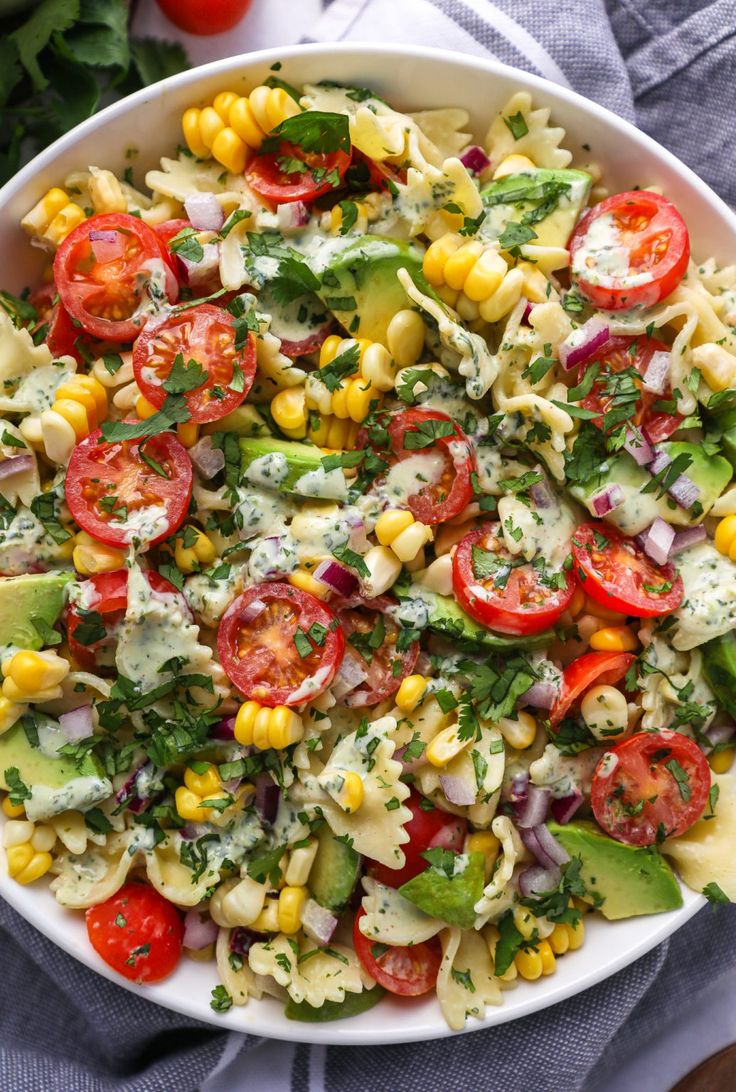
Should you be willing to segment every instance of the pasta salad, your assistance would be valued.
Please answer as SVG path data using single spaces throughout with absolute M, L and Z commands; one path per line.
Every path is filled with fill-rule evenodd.
M 19 296 L 0 293 L 0 773 L 7 875 L 21 885 L 45 879 L 61 906 L 85 913 L 90 945 L 122 976 L 146 984 L 172 974 L 183 955 L 217 966 L 211 1004 L 218 1013 L 269 994 L 296 1020 L 335 1019 L 368 1010 L 387 993 L 412 997 L 434 991 L 450 1028 L 459 1029 L 518 982 L 548 975 L 584 943 L 586 914 L 614 920 L 678 908 L 681 880 L 716 903 L 735 899 L 736 787 L 730 769 L 736 743 L 736 268 L 691 260 L 687 224 L 656 186 L 610 194 L 586 144 L 572 153 L 546 110 L 520 91 L 491 120 L 482 144 L 473 143 L 464 109 L 400 112 L 370 89 L 325 82 L 294 89 L 276 67 L 264 85 L 194 104 L 182 115 L 183 142 L 142 178 L 89 164 L 57 182 L 21 221 L 48 261 L 42 282 Z

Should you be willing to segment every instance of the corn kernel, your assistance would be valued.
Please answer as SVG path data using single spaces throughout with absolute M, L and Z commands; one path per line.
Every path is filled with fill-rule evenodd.
M 517 905 L 513 911 L 513 921 L 516 928 L 521 935 L 525 940 L 531 939 L 537 928 L 537 920 L 531 912 Z
M 525 711 L 520 711 L 515 718 L 500 718 L 498 725 L 502 735 L 508 744 L 517 750 L 524 750 L 531 746 L 536 737 L 537 725 L 533 716 Z
M 534 981 L 541 977 L 543 973 L 543 968 L 542 959 L 539 953 L 533 950 L 528 951 L 519 951 L 515 957 L 514 962 L 518 972 L 521 977 L 528 981 Z
M 288 934 L 295 934 L 301 926 L 302 915 L 307 899 L 307 889 L 302 886 L 285 886 L 280 893 L 278 901 L 278 926 L 281 932 Z
M 387 329 L 387 344 L 389 353 L 399 368 L 411 366 L 418 360 L 424 347 L 425 333 L 424 321 L 418 312 L 408 309 L 402 309 L 395 314 L 389 323 Z
M 500 852 L 500 840 L 490 831 L 478 831 L 467 836 L 465 844 L 465 853 L 480 852 L 484 857 L 484 874 L 486 882 L 490 879 Z
M 241 96 L 230 107 L 228 120 L 230 126 L 249 147 L 257 150 L 260 146 L 265 135 L 254 114 L 252 105 L 247 97 Z
M 401 562 L 389 547 L 378 545 L 370 548 L 363 557 L 363 561 L 368 571 L 368 576 L 362 578 L 362 584 L 365 594 L 371 597 L 375 597 L 384 594 L 397 580 L 401 572 Z
M 555 972 L 556 968 L 556 959 L 548 940 L 544 939 L 537 943 L 542 966 L 542 975 L 547 976 Z
M 290 439 L 302 439 L 306 436 L 307 424 L 307 415 L 305 389 L 303 385 L 286 388 L 275 395 L 271 402 L 270 408 L 273 419 L 278 426 Z
M 265 932 L 274 933 L 279 931 L 279 905 L 278 900 L 272 898 L 268 898 L 265 903 L 262 911 L 249 927 L 257 932 Z
M 86 219 L 83 209 L 74 203 L 70 201 L 54 218 L 48 226 L 44 234 L 45 238 L 55 246 L 59 245 L 68 235 Z
M 204 159 L 208 158 L 209 150 L 207 146 L 202 139 L 200 132 L 200 116 L 201 112 L 197 107 L 192 107 L 185 111 L 182 118 L 182 129 L 185 140 L 189 149 L 197 158 Z
M 385 546 L 389 545 L 405 530 L 415 522 L 412 514 L 409 510 L 389 509 L 381 514 L 375 524 L 375 533 L 379 543 Z
M 405 563 L 413 561 L 425 544 L 432 540 L 433 534 L 431 528 L 419 521 L 415 522 L 395 537 L 391 544 L 391 548 L 401 562 Z
M 731 514 L 720 520 L 716 529 L 714 537 L 714 543 L 718 551 L 732 560 L 736 560 L 736 515 Z
M 125 561 L 125 554 L 121 551 L 94 540 L 87 532 L 81 531 L 75 537 L 72 559 L 75 569 L 83 575 L 89 576 L 95 574 L 115 571 L 124 567 Z
M 576 950 L 580 948 L 584 942 L 585 930 L 584 922 L 582 918 L 575 924 L 565 924 L 565 928 L 568 932 L 569 944 L 569 950 Z M 587 911 L 591 907 L 586 907 Z
M 9 847 L 6 851 L 6 856 L 8 873 L 11 878 L 16 878 L 31 862 L 35 853 L 29 841 L 20 845 Z
M 141 394 L 136 400 L 135 405 L 136 412 L 139 418 L 143 420 L 148 419 L 158 412 L 157 408 Z
M 233 91 L 224 91 L 216 95 L 213 101 L 212 106 L 226 125 L 229 123 L 229 113 L 232 106 L 237 101 L 239 97 L 237 93 Z
M 248 146 L 236 132 L 231 127 L 224 127 L 215 137 L 212 143 L 211 150 L 212 156 L 232 174 L 242 174 L 247 164 L 249 152 Z
M 11 819 L 17 819 L 25 815 L 25 809 L 23 804 L 12 805 L 9 794 L 3 798 L 2 805 L 2 810 L 7 817 Z
M 57 186 L 48 191 L 34 207 L 21 219 L 21 225 L 29 234 L 39 236 L 46 230 L 54 218 L 69 202 L 69 198 L 66 192 Z
M 199 773 L 190 767 L 187 767 L 184 772 L 184 784 L 193 792 L 203 797 L 222 790 L 222 783 L 217 770 L 213 764 L 209 764 L 207 768 L 203 773 Z
M 557 924 L 549 938 L 550 945 L 555 955 L 561 955 L 568 951 L 570 944 L 570 940 L 568 932 L 564 924 Z
M 520 268 L 512 268 L 507 273 L 497 291 L 491 296 L 480 303 L 479 308 L 480 317 L 490 323 L 496 322 L 513 309 L 520 300 L 524 286 L 524 274 Z
M 253 742 L 253 729 L 256 716 L 261 707 L 257 701 L 247 701 L 239 707 L 236 717 L 234 728 L 234 734 L 237 741 L 244 746 L 251 746 Z
M 601 651 L 628 652 L 636 650 L 638 646 L 638 641 L 632 630 L 627 625 L 617 627 L 607 627 L 597 630 L 591 637 L 589 642 L 592 649 Z
M 458 735 L 458 725 L 452 725 L 439 732 L 426 748 L 425 755 L 427 759 L 433 766 L 444 767 L 466 747 L 469 741 L 461 741 Z
M 486 249 L 481 255 L 470 270 L 462 286 L 463 293 L 469 300 L 479 303 L 494 294 L 500 287 L 507 272 L 507 267 L 506 263 L 498 252 L 492 249 Z
M 330 588 L 326 585 L 317 579 L 304 569 L 297 569 L 287 577 L 288 582 L 293 586 L 308 592 L 317 598 L 324 599 L 328 597 L 330 593 Z
M 390 353 L 384 346 L 378 343 L 372 343 L 364 352 L 360 365 L 361 376 L 377 391 L 385 392 L 391 390 L 394 386 L 396 367 Z
M 56 842 L 56 833 L 52 826 L 45 824 L 37 824 L 30 840 L 33 848 L 36 852 L 43 853 L 51 852 Z
M 403 680 L 395 697 L 396 706 L 404 713 L 411 713 L 420 703 L 427 688 L 428 680 L 420 674 L 415 674 L 407 677 Z
M 496 169 L 493 175 L 494 181 L 512 174 L 528 172 L 535 169 L 534 163 L 527 156 L 519 154 L 511 154 L 503 159 Z
M 69 671 L 69 663 L 53 651 L 37 652 L 29 650 L 21 650 L 1 663 L 3 674 L 10 679 L 21 689 L 31 693 L 55 687 L 65 678 Z
M 35 852 L 31 849 L 32 856 L 30 862 L 13 877 L 17 883 L 24 885 L 32 883 L 47 873 L 53 864 L 53 858 L 49 852 Z
M 9 730 L 20 718 L 27 710 L 27 703 L 12 701 L 0 693 L 0 735 Z
M 310 872 L 320 844 L 316 838 L 310 838 L 307 845 L 302 845 L 291 850 L 287 867 L 284 872 L 284 879 L 287 886 L 303 886 L 307 884 Z
M 199 437 L 199 425 L 193 422 L 181 422 L 177 424 L 177 437 L 184 447 L 188 449 L 195 445 Z
M 432 243 L 425 253 L 423 261 L 423 272 L 429 283 L 437 288 L 446 284 L 445 269 L 449 260 L 463 244 L 463 239 L 457 234 L 449 233 Z
M 35 824 L 26 820 L 17 820 L 13 819 L 5 823 L 2 842 L 4 848 L 8 849 L 19 845 L 30 844 L 35 830 Z
M 319 363 L 319 367 L 322 368 L 332 362 L 341 351 L 343 340 L 339 335 L 329 335 L 322 344 L 320 348 Z
M 693 364 L 698 368 L 709 387 L 716 392 L 732 387 L 736 384 L 736 358 L 722 346 L 712 343 L 697 346 L 691 350 Z
M 203 815 L 199 808 L 201 801 L 201 797 L 190 789 L 185 786 L 179 786 L 175 792 L 175 804 L 178 815 L 183 819 L 191 821 L 203 819 Z
M 733 763 L 736 752 L 736 748 L 730 747 L 709 756 L 708 760 L 711 770 L 719 775 L 729 771 Z
M 363 780 L 357 772 L 350 770 L 341 770 L 336 774 L 330 773 L 330 783 L 322 786 L 346 814 L 353 814 L 359 810 L 363 802 L 364 796 L 364 789 Z

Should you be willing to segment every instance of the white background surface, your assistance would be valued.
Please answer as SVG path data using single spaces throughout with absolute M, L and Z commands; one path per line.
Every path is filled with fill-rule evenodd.
M 638 1092 L 666 1092 L 698 1063 L 736 1040 L 736 971 L 718 981 L 693 1010 L 687 1011 L 671 1023 L 621 1070 L 614 1081 L 595 1092 L 616 1092 L 636 1088 Z M 153 0 L 143 0 L 136 21 L 136 33 L 181 38 L 195 64 L 251 50 L 295 42 L 308 35 L 320 11 L 319 0 L 255 0 L 251 10 L 235 31 L 206 38 L 196 38 L 177 31 L 160 12 Z M 270 1042 L 240 1058 L 236 1057 L 241 1036 L 232 1032 L 223 1059 L 224 1064 L 203 1087 L 202 1092 L 279 1092 L 289 1089 L 289 1077 L 295 1049 L 294 1045 L 281 1042 Z M 321 1092 L 323 1085 L 324 1047 L 312 1047 L 309 1092 Z

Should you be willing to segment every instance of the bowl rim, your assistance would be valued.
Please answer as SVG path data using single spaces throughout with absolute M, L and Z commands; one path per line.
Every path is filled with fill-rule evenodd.
M 274 47 L 215 60 L 165 78 L 105 107 L 42 150 L 0 188 L 0 218 L 9 202 L 62 155 L 109 123 L 143 104 L 175 90 L 242 69 L 251 69 L 281 61 L 284 65 L 308 55 L 321 55 L 328 67 L 331 58 L 352 54 L 369 64 L 372 58 L 394 56 L 420 62 L 449 64 L 465 71 L 496 75 L 539 97 L 561 100 L 593 121 L 599 117 L 627 142 L 646 146 L 707 205 L 736 232 L 736 213 L 687 165 L 632 123 L 569 87 L 496 60 L 437 47 L 345 41 L 330 43 L 308 43 Z M 448 1028 L 439 1012 L 431 1027 L 403 1031 L 400 1023 L 382 1022 L 380 1028 L 354 1027 L 354 1019 L 321 1025 L 286 1021 L 275 1028 L 271 1020 L 252 1016 L 257 1006 L 248 1006 L 246 1022 L 242 1020 L 243 1009 L 235 1007 L 222 1016 L 203 1010 L 202 1002 L 184 996 L 159 1000 L 155 987 L 145 987 L 119 977 L 92 949 L 79 948 L 71 934 L 60 940 L 48 933 L 41 899 L 27 899 L 26 892 L 0 873 L 0 893 L 7 903 L 54 944 L 113 983 L 153 1003 L 218 1028 L 294 1042 L 340 1045 L 379 1045 L 421 1041 L 469 1033 L 516 1020 L 577 995 L 625 968 L 668 938 L 706 904 L 705 896 L 683 889 L 684 903 L 679 909 L 642 920 L 658 919 L 645 936 L 603 965 L 586 970 L 572 983 L 562 984 L 539 997 L 532 996 L 517 1003 L 487 1008 L 485 1020 L 469 1020 L 459 1032 Z

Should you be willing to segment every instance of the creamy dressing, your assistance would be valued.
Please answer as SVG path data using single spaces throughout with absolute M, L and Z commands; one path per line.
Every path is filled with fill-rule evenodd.
M 126 542 L 144 548 L 153 540 L 167 533 L 169 526 L 166 507 L 162 505 L 146 505 L 128 511 L 124 521 Z
M 267 488 L 276 488 L 288 475 L 289 469 L 286 457 L 282 452 L 272 452 L 256 458 L 249 464 L 244 473 L 245 480 L 250 484 Z
M 704 542 L 684 551 L 675 559 L 684 587 L 684 599 L 674 614 L 677 624 L 673 627 L 671 640 L 676 649 L 687 650 L 695 647 L 736 628 L 736 565 L 727 557 L 723 555 L 710 542 Z
M 441 450 L 433 447 L 425 451 L 420 451 L 396 462 L 389 470 L 382 483 L 376 487 L 376 492 L 382 496 L 389 507 L 405 507 L 408 498 L 422 492 L 440 481 L 446 468 L 446 460 Z

